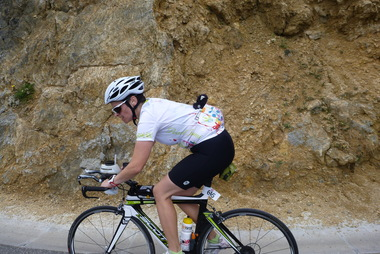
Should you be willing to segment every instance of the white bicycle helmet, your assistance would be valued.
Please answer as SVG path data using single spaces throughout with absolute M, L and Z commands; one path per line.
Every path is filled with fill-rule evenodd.
M 144 82 L 142 81 L 141 80 L 140 76 L 133 76 L 129 77 L 123 77 L 115 80 L 110 84 L 105 92 L 105 104 L 107 104 L 114 101 L 121 101 L 125 100 L 127 96 L 135 94 L 142 94 L 144 91 Z

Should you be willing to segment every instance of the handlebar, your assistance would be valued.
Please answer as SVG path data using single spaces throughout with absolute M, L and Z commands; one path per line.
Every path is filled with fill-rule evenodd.
M 92 197 L 87 195 L 87 192 L 90 191 L 106 191 L 110 189 L 105 187 L 91 186 L 82 186 L 82 195 L 86 198 L 99 198 L 97 197 Z
M 98 171 L 85 170 L 86 174 L 82 174 L 77 177 L 77 181 L 81 186 L 81 180 L 90 179 L 91 179 L 99 183 L 100 183 L 107 179 L 111 178 L 114 174 L 103 174 Z M 110 188 L 103 187 L 97 186 L 82 186 L 81 191 L 82 191 L 82 195 L 86 198 L 99 198 L 97 197 L 89 196 L 88 197 L 87 192 L 93 191 L 98 192 L 104 192 L 108 190 L 110 190 Z M 124 183 L 130 186 L 128 193 L 128 194 L 135 195 L 140 190 L 141 186 L 137 184 L 139 183 L 133 180 L 129 180 Z

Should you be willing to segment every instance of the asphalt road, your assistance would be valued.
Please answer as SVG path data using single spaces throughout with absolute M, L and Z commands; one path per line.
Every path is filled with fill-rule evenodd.
M 330 227 L 323 227 L 319 225 L 313 225 L 290 228 L 297 241 L 300 253 L 305 254 L 380 254 L 380 224 L 369 224 L 364 222 L 354 226 Z M 70 225 L 60 225 L 50 222 L 23 220 L 18 217 L 9 217 L 5 216 L 0 213 L 0 254 L 58 254 L 67 253 L 67 236 Z M 162 253 L 162 248 L 156 248 L 157 253 Z
M 53 251 L 37 249 L 31 249 L 22 247 L 18 247 L 6 245 L 1 245 L 0 243 L 0 253 L 7 254 L 63 254 L 67 252 Z

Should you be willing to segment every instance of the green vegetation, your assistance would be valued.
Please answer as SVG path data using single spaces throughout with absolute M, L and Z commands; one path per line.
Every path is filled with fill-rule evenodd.
M 33 84 L 26 82 L 19 88 L 15 90 L 15 95 L 14 93 L 15 98 L 21 102 L 25 102 L 29 100 L 33 97 L 33 95 L 35 92 L 34 84 Z
M 280 161 L 282 160 L 278 161 L 274 161 L 277 168 L 282 167 L 280 166 L 284 164 L 284 161 Z
M 283 126 L 285 129 L 291 129 L 292 127 L 290 123 L 284 123 Z
M 288 45 L 286 39 L 283 38 L 281 41 L 279 47 L 280 45 L 280 48 L 284 49 L 288 49 Z

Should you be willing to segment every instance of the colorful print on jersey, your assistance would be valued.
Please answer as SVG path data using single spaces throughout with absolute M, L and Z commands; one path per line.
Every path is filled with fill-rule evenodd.
M 183 140 L 182 139 L 180 143 L 178 143 L 179 147 L 184 148 L 191 148 L 196 145 L 197 145 L 197 143 L 193 141 L 189 140 L 190 141 Z
M 202 125 L 207 127 L 211 127 L 212 129 L 217 130 L 219 129 L 224 120 L 222 113 L 220 109 L 213 106 L 206 105 L 201 111 L 202 114 L 201 115 L 198 123 Z

